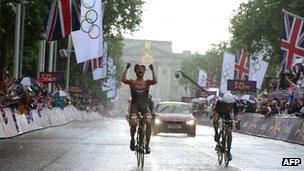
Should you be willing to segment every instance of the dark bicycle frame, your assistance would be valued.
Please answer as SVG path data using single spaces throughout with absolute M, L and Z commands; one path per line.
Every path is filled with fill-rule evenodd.
M 139 122 L 137 130 L 136 144 L 135 148 L 137 160 L 137 166 L 143 168 L 144 166 L 144 160 L 145 148 L 146 142 L 145 144 L 146 138 L 146 127 L 144 119 L 144 117 L 139 111 L 138 118 L 139 118 L 138 121 Z
M 222 122 L 221 126 L 220 133 L 219 132 L 220 137 L 216 145 L 216 151 L 217 151 L 219 166 L 220 164 L 221 166 L 222 162 L 224 156 L 225 166 L 226 167 L 227 167 L 229 163 L 228 154 L 228 147 L 227 140 L 228 136 L 227 132 L 228 132 L 229 123 L 232 123 L 230 124 L 237 122 L 234 120 L 230 120 L 222 118 Z

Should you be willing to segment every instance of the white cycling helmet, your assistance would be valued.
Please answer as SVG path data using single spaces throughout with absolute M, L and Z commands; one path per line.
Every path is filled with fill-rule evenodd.
M 234 103 L 235 101 L 234 97 L 230 92 L 226 92 L 223 97 L 223 102 L 228 103 Z

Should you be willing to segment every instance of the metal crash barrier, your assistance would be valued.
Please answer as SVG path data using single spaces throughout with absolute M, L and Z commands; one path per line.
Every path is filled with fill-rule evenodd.
M 73 106 L 68 106 L 63 109 L 59 108 L 48 109 L 44 109 L 40 111 L 34 110 L 30 111 L 28 114 L 24 114 L 20 115 L 17 111 L 12 109 L 6 108 L 1 111 L 2 115 L 0 117 L 0 138 L 7 138 L 22 134 L 27 132 L 45 128 L 55 126 L 59 126 L 75 120 L 77 121 L 96 120 L 103 118 L 100 113 L 94 112 L 89 112 L 81 111 L 77 109 Z
M 241 129 L 236 131 L 238 132 L 256 136 L 275 139 L 304 145 L 304 118 L 300 118 L 295 116 L 285 115 L 281 115 L 266 117 L 262 115 L 258 114 L 249 113 L 241 116 Z M 204 125 L 208 126 L 212 126 L 212 121 L 209 115 L 202 115 L 197 118 L 198 122 Z

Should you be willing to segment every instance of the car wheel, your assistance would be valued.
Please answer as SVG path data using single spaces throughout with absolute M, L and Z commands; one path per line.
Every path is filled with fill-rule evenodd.
M 196 135 L 196 133 L 194 132 L 188 133 L 188 136 L 191 137 L 195 137 Z
M 196 127 L 195 127 L 193 132 L 190 132 L 189 131 L 188 136 L 193 137 L 197 136 L 196 135 Z

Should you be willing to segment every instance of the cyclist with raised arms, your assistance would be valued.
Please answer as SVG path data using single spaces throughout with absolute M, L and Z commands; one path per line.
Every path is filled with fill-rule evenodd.
M 215 132 L 214 139 L 217 143 L 219 140 L 220 136 L 218 132 L 219 123 L 218 122 L 220 118 L 223 118 L 229 120 L 233 120 L 231 119 L 237 120 L 238 109 L 237 108 L 237 103 L 236 103 L 233 95 L 229 92 L 228 92 L 224 94 L 223 98 L 217 101 L 213 113 L 213 124 Z M 233 124 L 232 123 L 228 123 L 229 125 L 227 135 L 228 133 L 228 138 L 227 142 L 228 148 L 228 159 L 231 160 L 232 160 L 232 156 L 230 152 L 232 141 L 232 128 Z M 239 124 L 236 124 L 237 128 L 238 130 L 239 128 Z M 240 122 L 238 121 L 237 121 L 238 123 Z
M 146 68 L 144 65 L 140 64 L 136 64 L 134 67 L 134 71 L 136 74 L 136 79 L 134 80 L 130 79 L 126 79 L 128 70 L 132 64 L 128 63 L 123 73 L 122 78 L 122 82 L 130 86 L 132 101 L 131 99 L 130 116 L 130 133 L 131 137 L 130 146 L 131 151 L 135 151 L 135 139 L 134 137 L 136 132 L 138 111 L 142 113 L 141 114 L 145 117 L 146 131 L 146 153 L 150 154 L 151 150 L 149 146 L 149 145 L 151 134 L 151 132 L 152 116 L 148 106 L 148 100 L 149 90 L 150 86 L 156 84 L 157 80 L 156 75 L 154 71 L 153 65 L 152 64 L 148 65 L 152 72 L 152 80 L 144 80 L 144 76 Z

